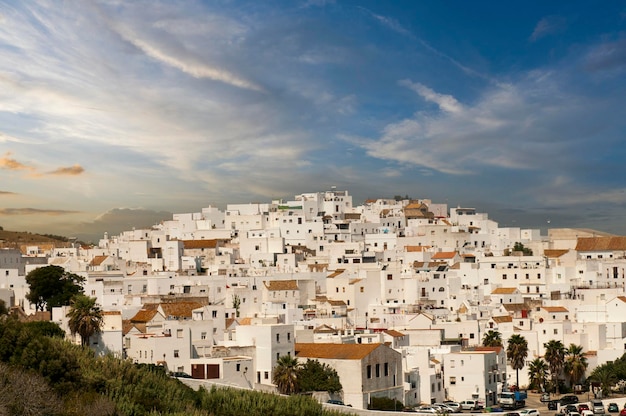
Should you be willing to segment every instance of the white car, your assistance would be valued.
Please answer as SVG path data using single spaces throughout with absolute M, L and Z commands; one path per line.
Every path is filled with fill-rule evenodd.
M 444 403 L 435 403 L 431 406 L 436 407 L 438 407 L 441 411 L 441 413 L 455 413 L 456 411 L 446 404 Z
M 540 412 L 536 409 L 524 409 L 519 412 L 520 414 L 520 416 L 540 416 Z
M 450 408 L 454 412 L 462 412 L 462 409 L 460 404 L 456 402 L 445 402 L 443 404 Z
M 440 413 L 440 412 L 439 408 L 431 406 L 421 406 L 415 409 L 417 413 L 421 413 L 434 414 Z

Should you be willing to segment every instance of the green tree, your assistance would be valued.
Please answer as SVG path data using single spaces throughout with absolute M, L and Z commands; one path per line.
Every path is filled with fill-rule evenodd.
M 277 365 L 274 367 L 273 382 L 277 387 L 280 393 L 289 395 L 300 391 L 300 387 L 298 381 L 298 374 L 301 367 L 296 358 L 288 355 L 278 357 Z
M 546 351 L 544 357 L 549 366 L 552 383 L 556 393 L 558 394 L 558 379 L 560 374 L 563 369 L 566 349 L 561 341 L 557 340 L 551 340 L 543 344 Z
M 54 307 L 68 305 L 73 296 L 83 293 L 82 283 L 86 280 L 81 276 L 67 272 L 61 267 L 52 265 L 35 269 L 28 273 L 25 277 L 31 291 L 25 296 L 30 302 L 36 305 L 36 309 L 42 311 L 45 309 L 50 310 Z
M 78 333 L 81 338 L 81 346 L 88 346 L 90 337 L 95 334 L 101 332 L 103 321 L 103 315 L 101 310 L 96 304 L 96 299 L 80 294 L 73 297 L 71 301 L 71 306 L 67 316 L 69 319 L 68 325 L 71 332 L 74 335 Z
M 589 380 L 598 383 L 603 397 L 609 396 L 611 392 L 611 388 L 618 380 L 614 370 L 613 366 L 606 364 L 600 366 L 595 368 L 589 376 Z M 597 392 L 594 388 L 594 395 L 597 395 Z
M 317 360 L 307 359 L 306 363 L 303 364 L 298 372 L 298 381 L 301 391 L 327 391 L 333 393 L 343 390 L 340 381 L 336 370 L 326 364 L 322 364 Z
M 494 330 L 489 330 L 484 336 L 482 342 L 483 346 L 490 347 L 500 347 L 503 345 L 502 342 L 501 332 Z
M 239 318 L 240 316 L 240 312 L 241 300 L 239 296 L 240 295 L 235 294 L 232 296 L 232 300 L 233 308 L 235 308 L 236 312 L 236 317 Z
M 514 334 L 508 339 L 507 345 L 506 354 L 512 368 L 516 370 L 516 386 L 520 387 L 519 386 L 519 371 L 524 367 L 526 359 L 528 355 L 528 344 L 526 339 L 522 336 L 518 334 Z
M 570 386 L 572 386 L 578 382 L 584 375 L 588 366 L 588 362 L 583 352 L 583 347 L 572 343 L 566 351 L 565 356 L 564 368 L 565 374 L 569 382 Z
M 532 361 L 529 364 L 528 374 L 530 382 L 530 387 L 541 391 L 545 391 L 545 387 L 548 377 L 549 366 L 542 358 L 537 358 Z

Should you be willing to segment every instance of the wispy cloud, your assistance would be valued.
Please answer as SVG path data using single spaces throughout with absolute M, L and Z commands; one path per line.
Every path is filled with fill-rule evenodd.
M 405 36 L 413 37 L 412 33 L 404 27 L 395 19 L 390 17 L 377 14 L 370 10 L 364 7 L 359 6 L 359 8 L 368 14 L 380 23 L 390 29 L 396 32 Z
M 567 25 L 567 21 L 565 18 L 558 16 L 548 16 L 541 19 L 536 25 L 529 39 L 534 42 L 544 37 L 561 32 L 565 30 Z
M 0 195 L 4 196 L 17 195 L 17 193 L 8 191 L 4 191 L 0 190 Z
M 626 37 L 615 41 L 605 42 L 595 46 L 588 52 L 584 59 L 584 64 L 587 69 L 592 71 L 619 70 L 626 68 Z
M 54 170 L 47 173 L 49 175 L 72 176 L 80 175 L 80 174 L 84 173 L 85 169 L 81 166 L 77 164 L 69 167 L 60 167 Z
M 412 90 L 425 100 L 437 105 L 437 109 L 417 112 L 414 116 L 386 125 L 377 139 L 353 138 L 346 139 L 363 147 L 370 156 L 409 165 L 427 168 L 444 173 L 457 175 L 470 173 L 479 174 L 493 169 L 535 172 L 547 175 L 554 172 L 568 172 L 572 175 L 578 175 L 573 166 L 584 162 L 595 151 L 580 151 L 579 144 L 605 130 L 605 125 L 596 121 L 597 116 L 606 112 L 611 104 L 587 101 L 584 106 L 580 98 L 560 88 L 558 79 L 548 73 L 533 72 L 514 83 L 492 86 L 472 103 L 461 104 L 454 96 L 437 92 L 422 84 L 405 80 L 399 84 Z M 605 135 L 602 141 L 617 143 L 618 134 Z M 561 154 L 568 154 L 568 163 L 558 163 Z
M 8 152 L 0 159 L 0 168 L 8 170 L 22 170 L 35 171 L 34 167 L 29 166 L 10 157 L 12 153 Z
M 172 40 L 166 43 L 164 42 L 159 43 L 151 41 L 136 34 L 128 28 L 118 24 L 114 24 L 113 28 L 127 41 L 142 51 L 147 55 L 156 60 L 179 70 L 196 78 L 206 78 L 225 83 L 240 88 L 262 92 L 263 88 L 258 85 L 235 74 L 231 71 L 211 65 L 202 61 L 199 57 L 188 50 L 182 45 Z
M 56 216 L 74 214 L 80 213 L 82 211 L 61 210 L 47 209 L 25 208 L 4 208 L 0 210 L 0 216 L 8 216 L 31 215 L 41 215 Z

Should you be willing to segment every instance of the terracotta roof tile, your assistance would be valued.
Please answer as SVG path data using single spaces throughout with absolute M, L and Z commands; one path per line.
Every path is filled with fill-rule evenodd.
M 271 280 L 268 282 L 264 282 L 265 287 L 270 291 L 293 290 L 298 290 L 298 285 L 296 280 Z
M 517 290 L 517 288 L 505 287 L 499 287 L 501 288 L 497 288 L 492 291 L 491 294 L 499 295 L 514 294 Z
M 562 306 L 550 307 L 551 306 L 546 306 L 541 308 L 550 313 L 561 312 L 568 312 L 570 311 L 566 308 Z
M 385 330 L 384 333 L 391 336 L 395 338 L 398 337 L 403 337 L 406 335 L 398 331 L 394 330 Z
M 208 240 L 183 240 L 184 249 L 200 249 L 204 248 L 211 249 L 215 249 L 219 240 L 215 239 L 210 239 Z
M 511 316 L 495 316 L 491 318 L 493 319 L 492 320 L 497 323 L 509 323 L 513 320 Z
M 320 343 L 295 343 L 295 352 L 297 357 L 308 358 L 334 359 L 357 360 L 361 360 L 378 348 L 383 345 L 379 343 L 371 344 L 342 344 Z
M 433 260 L 440 259 L 450 259 L 454 258 L 457 253 L 453 251 L 454 252 L 439 252 L 435 253 L 432 257 Z
M 200 308 L 205 305 L 198 302 L 186 301 L 176 301 L 178 302 L 166 303 L 161 303 L 160 305 L 166 317 L 183 318 L 192 318 L 192 310 Z
M 109 256 L 95 256 L 90 263 L 90 266 L 98 266 L 102 264 L 108 257 Z
M 157 313 L 158 313 L 156 309 L 152 310 L 140 309 L 130 320 L 133 324 L 138 323 L 146 323 L 152 320 Z
M 336 269 L 334 272 L 327 276 L 327 278 L 333 278 L 338 276 L 344 272 L 346 270 L 344 269 Z
M 544 255 L 549 258 L 555 258 L 560 257 L 569 252 L 569 250 L 565 249 L 545 249 L 544 251 Z
M 576 248 L 577 251 L 621 251 L 626 250 L 626 237 L 622 236 L 616 236 L 614 237 L 594 237 L 578 238 Z

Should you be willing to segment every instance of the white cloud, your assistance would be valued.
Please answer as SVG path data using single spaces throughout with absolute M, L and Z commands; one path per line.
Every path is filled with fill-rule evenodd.
M 374 140 L 350 139 L 364 148 L 370 156 L 401 163 L 423 167 L 450 174 L 478 173 L 493 168 L 550 172 L 562 168 L 557 157 L 567 153 L 570 161 L 584 156 L 576 144 L 595 133 L 594 129 L 598 125 L 589 109 L 591 102 L 583 104 L 580 98 L 560 90 L 558 80 L 549 74 L 536 72 L 514 84 L 491 85 L 472 103 L 462 104 L 452 95 L 439 93 L 420 83 L 402 81 L 401 85 L 413 90 L 424 99 L 437 105 L 438 109 L 434 111 L 419 111 L 414 116 L 387 125 L 382 131 L 380 137 Z M 605 110 L 598 104 L 594 110 L 600 114 Z
M 546 36 L 557 33 L 563 31 L 566 27 L 567 22 L 565 18 L 558 16 L 549 16 L 541 19 L 536 25 L 529 39 L 534 42 Z

